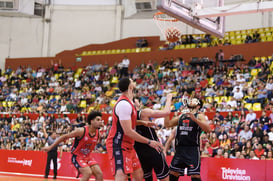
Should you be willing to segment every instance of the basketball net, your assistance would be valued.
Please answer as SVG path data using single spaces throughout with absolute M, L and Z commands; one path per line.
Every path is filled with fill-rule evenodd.
M 175 18 L 168 15 L 162 12 L 158 12 L 154 14 L 153 18 L 156 24 L 167 41 L 171 42 L 175 42 L 179 40 L 182 34 L 181 35 L 181 31 L 183 27 L 183 23 Z

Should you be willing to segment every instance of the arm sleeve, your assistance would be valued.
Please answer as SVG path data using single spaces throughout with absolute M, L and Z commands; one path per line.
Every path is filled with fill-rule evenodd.
M 119 102 L 118 103 L 115 108 L 115 111 L 118 116 L 120 120 L 131 120 L 132 108 L 131 104 L 127 101 L 126 100 L 122 100 Z

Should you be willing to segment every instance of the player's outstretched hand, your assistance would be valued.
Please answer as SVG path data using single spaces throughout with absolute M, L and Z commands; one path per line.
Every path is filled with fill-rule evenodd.
M 149 144 L 149 146 L 155 149 L 159 152 L 163 151 L 164 148 L 162 144 L 159 142 L 152 140 L 151 140 Z

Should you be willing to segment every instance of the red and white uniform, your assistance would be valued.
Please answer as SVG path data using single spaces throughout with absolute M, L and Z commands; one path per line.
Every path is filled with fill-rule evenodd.
M 106 145 L 110 161 L 111 167 L 111 171 L 114 176 L 116 170 L 121 169 L 123 170 L 125 174 L 130 173 L 137 169 L 141 167 L 141 166 L 133 146 L 135 141 L 131 138 L 125 135 L 120 123 L 120 120 L 132 120 L 132 129 L 136 129 L 137 112 L 135 107 L 133 104 L 126 96 L 122 95 L 117 101 L 113 109 L 113 113 L 112 118 L 113 116 L 112 126 L 106 140 Z
M 77 169 L 81 167 L 91 166 L 97 164 L 99 164 L 91 157 L 91 153 L 94 149 L 98 141 L 99 137 L 99 132 L 100 131 L 96 130 L 96 134 L 94 136 L 90 136 L 88 126 L 85 126 L 84 129 L 84 135 L 79 139 L 75 138 L 72 148 L 71 152 L 72 154 L 72 162 Z

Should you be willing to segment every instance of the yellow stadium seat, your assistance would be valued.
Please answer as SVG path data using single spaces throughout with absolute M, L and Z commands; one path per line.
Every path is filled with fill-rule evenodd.
M 90 106 L 92 107 L 89 107 L 88 112 L 92 112 L 90 111 L 94 110 L 94 106 Z
M 176 45 L 174 48 L 175 50 L 180 49 L 180 45 Z
M 26 107 L 22 107 L 21 110 L 21 112 L 26 112 L 27 110 L 27 108 Z
M 81 55 L 84 56 L 88 55 L 87 54 L 87 51 L 83 51 Z
M 220 100 L 221 98 L 221 102 L 225 101 L 226 103 L 228 101 L 228 97 L 226 96 L 221 96 Z
M 191 48 L 191 45 L 189 44 L 187 44 L 185 48 L 188 48 L 186 49 Z
M 214 82 L 214 78 L 212 76 L 210 79 L 209 77 L 208 84 L 213 84 Z
M 230 41 L 232 45 L 235 45 L 236 44 L 236 40 L 235 39 L 231 39 Z
M 264 31 L 270 31 L 270 27 L 266 27 L 265 26 Z
M 264 31 L 263 28 L 258 28 L 258 32 L 261 33 Z
M 242 38 L 240 34 L 238 34 L 237 36 L 236 34 L 236 39 L 241 39 Z
M 126 49 L 126 51 L 125 49 L 126 53 L 131 53 L 133 51 L 130 49 Z
M 247 35 L 248 34 L 250 34 L 254 31 L 251 29 L 250 29 L 246 30 Z
M 193 44 L 190 44 L 190 48 L 196 48 L 196 44 L 195 43 L 191 43 Z
M 212 103 L 212 99 L 213 101 L 212 97 L 206 97 L 206 102 L 208 103 Z
M 111 54 L 116 54 L 117 52 L 117 50 L 116 49 L 112 49 L 111 52 Z
M 111 50 L 106 50 L 106 54 L 111 54 Z
M 234 40 L 235 38 L 235 36 L 230 36 L 229 38 L 230 40 Z
M 246 34 L 248 32 L 245 30 L 241 30 L 241 34 Z
M 114 76 L 116 77 L 112 77 L 111 83 L 118 83 L 118 77 Z
M 253 110 L 254 111 L 261 111 L 262 110 L 261 105 L 261 103 L 253 103 L 253 108 L 252 106 Z
M 258 69 L 252 69 L 251 72 L 251 76 L 257 76 L 257 75 L 259 71 Z
M 83 68 L 78 68 L 76 72 L 77 74 L 81 74 L 83 70 Z
M 11 101 L 8 101 L 8 107 L 12 107 L 13 106 L 15 102 Z
M 229 76 L 232 76 L 234 71 L 234 69 L 230 69 L 229 72 Z
M 96 55 L 97 51 L 93 50 L 92 52 L 91 50 L 91 55 Z
M 235 34 L 235 32 L 234 31 L 230 31 L 229 34 L 229 36 L 234 36 Z
M 273 40 L 272 36 L 268 36 L 267 39 L 267 41 L 272 41 Z
M 175 91 L 173 92 L 171 92 L 173 96 L 174 97 L 175 97 L 179 94 Z
M 262 36 L 264 37 L 261 37 L 261 42 L 266 42 L 267 41 L 267 37 L 266 36 Z
M 202 43 L 201 46 L 203 48 L 205 48 L 209 45 L 206 43 Z
M 110 106 L 113 107 L 114 107 L 114 106 L 116 102 L 116 100 L 111 100 L 110 102 Z
M 245 40 L 247 35 L 248 34 L 242 34 L 241 38 Z
M 136 53 L 138 53 L 142 50 L 140 48 L 136 48 Z
M 185 45 L 183 44 L 178 47 L 181 49 L 185 49 Z
M 263 56 L 262 58 L 261 56 L 261 61 L 264 62 L 267 60 L 267 57 Z
M 3 107 L 7 107 L 7 102 L 5 101 L 2 102 Z
M 80 77 L 78 76 L 81 74 L 75 73 L 74 76 L 74 80 Z
M 244 106 L 246 108 L 249 110 L 252 109 L 252 104 L 250 103 L 245 103 Z
M 84 108 L 86 108 L 86 100 L 81 100 L 79 107 Z
M 240 39 L 236 39 L 236 44 L 239 45 L 237 44 L 242 44 L 242 40 Z
M 221 102 L 221 101 L 220 97 L 214 97 L 214 101 L 216 101 L 219 105 Z
M 260 59 L 260 57 L 255 57 L 254 59 L 257 61 L 261 60 Z
M 57 95 L 55 96 L 56 100 L 60 100 L 61 98 L 61 96 L 59 95 Z

